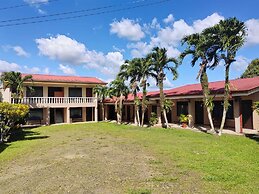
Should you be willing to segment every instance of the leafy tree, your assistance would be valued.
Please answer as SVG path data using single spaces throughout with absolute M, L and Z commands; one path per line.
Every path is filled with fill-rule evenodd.
M 159 88 L 160 94 L 160 104 L 161 110 L 160 117 L 162 118 L 162 113 L 165 121 L 165 124 L 167 125 L 164 125 L 164 121 L 162 120 L 162 125 L 167 127 L 169 127 L 165 109 L 164 104 L 165 99 L 164 94 L 164 81 L 166 78 L 165 70 L 166 70 L 170 71 L 173 75 L 173 79 L 175 80 L 176 79 L 178 75 L 177 71 L 178 63 L 177 59 L 173 58 L 168 58 L 167 54 L 167 50 L 164 48 L 163 48 L 155 47 L 157 48 L 153 48 L 152 52 L 149 56 L 151 57 L 152 63 L 155 73 L 154 75 L 153 75 L 156 80 L 157 84 Z M 170 65 L 173 63 L 175 65 Z
M 139 100 L 137 96 L 137 92 L 141 89 L 139 89 L 138 81 L 138 75 L 140 66 L 136 58 L 130 61 L 128 60 L 127 59 L 123 65 L 121 65 L 120 70 L 118 74 L 118 77 L 123 80 L 129 80 L 130 84 L 131 93 L 133 94 L 134 100 L 134 109 L 135 113 L 134 115 L 135 119 L 134 119 L 137 125 L 140 125 L 139 108 L 140 101 Z
M 20 125 L 25 123 L 25 122 L 28 117 L 29 111 L 29 107 L 28 105 L 18 104 L 12 104 L 6 102 L 0 103 L 0 143 L 7 142 L 10 135 L 10 131 L 20 127 Z
M 182 61 L 187 55 L 191 55 L 192 57 L 191 65 L 194 66 L 199 60 L 200 62 L 200 68 L 196 79 L 200 79 L 200 81 L 203 93 L 203 101 L 206 108 L 211 128 L 214 132 L 214 126 L 212 118 L 212 113 L 214 105 L 213 102 L 213 98 L 210 97 L 209 82 L 208 80 L 207 69 L 211 67 L 215 67 L 219 62 L 219 56 L 217 55 L 217 51 L 218 47 L 213 40 L 213 39 L 201 33 L 197 33 L 184 37 L 182 40 L 182 44 L 186 44 L 187 46 L 185 50 L 181 53 L 180 58 Z
M 250 78 L 254 77 L 259 76 L 259 59 L 254 59 L 248 66 L 244 73 L 241 76 L 241 78 Z
M 12 96 L 15 98 L 22 98 L 24 95 L 24 83 L 28 81 L 33 81 L 32 76 L 33 75 L 27 75 L 23 77 L 21 73 L 20 72 L 16 72 L 12 71 L 10 72 L 3 72 L 1 75 L 0 79 L 3 84 L 4 88 L 5 89 L 9 87 L 12 93 Z M 32 89 L 30 86 L 29 89 Z
M 230 105 L 229 102 L 230 94 L 230 90 L 229 73 L 231 64 L 235 61 L 236 54 L 238 50 L 238 49 L 242 47 L 245 41 L 246 33 L 246 28 L 244 22 L 239 21 L 238 19 L 234 17 L 235 18 L 230 18 L 225 20 L 221 20 L 219 23 L 212 27 L 205 30 L 204 33 L 205 34 L 210 37 L 215 41 L 216 41 L 219 47 L 218 49 L 221 53 L 221 57 L 224 61 L 225 65 L 225 81 L 224 100 L 224 104 L 222 120 L 221 122 L 219 134 L 220 135 L 222 134 L 222 130 L 224 126 L 228 109 Z
M 117 120 L 118 124 L 121 124 L 122 122 L 122 116 L 123 100 L 128 96 L 129 92 L 129 88 L 125 85 L 125 81 L 117 77 L 115 80 L 110 83 L 110 86 L 109 95 L 114 97 L 116 98 L 115 103 L 115 110 L 117 114 Z
M 108 87 L 99 85 L 95 87 L 93 91 L 96 95 L 97 93 L 97 95 L 100 100 L 102 108 L 102 120 L 104 120 L 105 116 L 104 105 L 104 101 L 105 99 L 109 94 L 108 95 L 109 91 Z

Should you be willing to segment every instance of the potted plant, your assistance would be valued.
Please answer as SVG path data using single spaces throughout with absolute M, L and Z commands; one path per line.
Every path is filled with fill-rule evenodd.
M 189 119 L 187 115 L 181 114 L 179 117 L 179 121 L 182 127 L 185 128 L 187 127 Z

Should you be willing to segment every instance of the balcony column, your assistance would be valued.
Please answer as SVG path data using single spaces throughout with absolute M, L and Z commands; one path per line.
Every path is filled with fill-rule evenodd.
M 66 108 L 65 109 L 64 113 L 65 117 L 65 123 L 70 123 L 70 108 L 68 107 Z
M 50 108 L 48 107 L 46 108 L 44 108 L 43 111 L 43 119 L 46 125 L 50 125 Z
M 43 86 L 43 97 L 48 97 L 48 86 Z
M 82 121 L 85 122 L 86 122 L 86 107 L 82 107 Z
M 69 90 L 68 86 L 64 86 L 64 97 L 69 97 Z
M 96 93 L 95 95 L 95 115 L 94 113 L 95 118 L 95 122 L 98 122 L 98 98 L 96 97 L 98 97 Z

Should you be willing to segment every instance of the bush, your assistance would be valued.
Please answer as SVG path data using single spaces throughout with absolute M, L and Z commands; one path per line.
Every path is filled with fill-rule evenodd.
M 29 113 L 29 107 L 28 105 L 18 104 L 12 104 L 5 102 L 1 103 L 0 104 L 0 143 L 2 143 L 8 141 L 10 134 L 11 130 L 16 129 L 20 127 L 20 125 L 25 124 L 27 117 L 28 119 Z
M 149 120 L 150 127 L 151 126 L 153 126 L 158 123 L 158 121 L 157 114 L 153 112 L 151 112 L 151 116 Z
M 181 114 L 179 117 L 180 124 L 181 123 L 188 123 L 189 119 L 187 115 Z

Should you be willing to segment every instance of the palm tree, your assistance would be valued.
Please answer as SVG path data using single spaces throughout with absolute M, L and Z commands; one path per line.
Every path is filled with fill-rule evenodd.
M 19 72 L 16 72 L 12 71 L 10 72 L 3 72 L 1 75 L 0 79 L 3 84 L 4 89 L 8 88 L 9 87 L 13 97 L 18 98 L 23 98 L 24 94 L 24 83 L 28 81 L 33 81 L 32 76 L 32 75 L 21 76 L 23 75 Z M 32 89 L 30 86 L 29 89 Z
M 230 87 L 229 76 L 230 66 L 235 60 L 236 54 L 239 48 L 240 48 L 244 45 L 246 33 L 246 28 L 244 22 L 239 21 L 238 19 L 234 17 L 235 18 L 230 18 L 225 20 L 221 20 L 218 24 L 204 31 L 204 33 L 208 36 L 213 37 L 213 39 L 217 41 L 217 43 L 219 46 L 218 50 L 221 52 L 221 57 L 224 61 L 225 65 L 225 80 L 224 101 L 224 105 L 222 119 L 220 127 L 219 135 L 223 134 L 222 133 L 222 130 L 224 126 L 228 109 L 230 105 L 229 103 L 230 91 Z M 215 65 L 214 67 L 211 68 L 215 68 Z
M 105 117 L 104 104 L 105 99 L 108 95 L 108 87 L 99 85 L 95 87 L 93 91 L 96 95 L 97 93 L 97 96 L 100 100 L 102 108 L 102 119 L 103 121 Z
M 118 124 L 121 124 L 122 120 L 122 116 L 123 100 L 128 97 L 127 96 L 129 93 L 129 88 L 125 85 L 124 81 L 118 77 L 113 81 L 111 82 L 110 87 L 109 95 L 112 96 L 116 98 L 115 105 L 115 110 L 117 114 L 117 120 Z
M 169 127 L 165 109 L 164 104 L 164 100 L 165 100 L 163 88 L 164 81 L 166 78 L 165 70 L 169 70 L 173 75 L 173 79 L 175 80 L 177 78 L 178 74 L 177 72 L 178 62 L 175 58 L 168 58 L 167 55 L 167 50 L 164 48 L 155 47 L 150 55 L 152 62 L 153 67 L 155 71 L 155 73 L 154 78 L 155 78 L 160 91 L 160 109 L 161 107 L 160 118 L 162 118 L 162 112 L 165 120 L 166 126 L 167 127 Z M 170 63 L 174 63 L 174 66 L 168 64 Z M 162 124 L 164 127 L 164 123 L 162 119 Z
M 210 93 L 208 79 L 207 70 L 210 66 L 211 65 L 212 67 L 216 66 L 219 62 L 219 58 L 217 54 L 217 51 L 218 47 L 213 40 L 214 39 L 209 38 L 203 34 L 196 33 L 185 37 L 182 40 L 182 44 L 187 44 L 187 48 L 181 53 L 180 57 L 181 61 L 188 55 L 191 55 L 192 57 L 191 65 L 194 66 L 199 59 L 200 61 L 200 69 L 196 78 L 196 79 L 200 79 L 200 81 L 203 93 L 203 98 L 204 104 L 207 110 L 209 120 L 211 128 L 214 132 L 214 126 L 212 118 L 212 113 L 214 105 L 213 102 L 213 98 L 210 97 Z
M 130 84 L 131 93 L 133 94 L 134 100 L 134 112 L 135 112 L 134 116 L 135 124 L 140 125 L 139 108 L 139 100 L 137 96 L 137 92 L 139 91 L 138 80 L 139 67 L 140 68 L 139 63 L 137 63 L 137 59 L 130 60 L 132 61 L 126 60 L 125 62 L 122 66 L 121 64 L 120 70 L 118 74 L 118 77 L 123 80 L 129 80 Z

